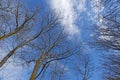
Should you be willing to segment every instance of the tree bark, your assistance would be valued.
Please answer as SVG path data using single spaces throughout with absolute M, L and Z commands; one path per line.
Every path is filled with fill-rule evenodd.
M 43 54 L 42 54 L 36 62 L 34 68 L 30 77 L 30 80 L 35 80 L 40 67 L 41 67 L 42 63 L 46 56 Z
M 17 48 L 16 48 L 11 51 L 10 52 L 10 53 L 5 56 L 0 63 L 0 68 L 6 63 L 9 58 L 13 55 Z

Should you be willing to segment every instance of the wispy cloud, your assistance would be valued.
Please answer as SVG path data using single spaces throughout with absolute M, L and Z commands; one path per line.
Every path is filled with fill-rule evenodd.
M 78 11 L 81 12 L 84 10 L 85 1 L 87 0 L 77 1 L 79 0 L 50 0 L 50 3 L 51 9 L 56 10 L 54 11 L 60 12 L 61 15 L 60 16 L 64 19 L 61 20 L 61 24 L 64 28 L 66 33 L 68 33 L 70 35 L 79 34 L 80 32 L 80 30 L 78 26 L 76 25 L 78 17 Z

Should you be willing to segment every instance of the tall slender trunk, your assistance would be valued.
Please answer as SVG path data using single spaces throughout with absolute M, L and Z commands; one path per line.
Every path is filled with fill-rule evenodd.
M 30 80 L 35 80 L 35 79 L 37 75 L 37 73 L 41 65 L 41 64 L 38 60 L 35 65 L 32 73 L 30 77 Z
M 87 64 L 85 64 L 85 67 L 83 80 L 87 80 L 87 76 L 86 78 L 87 72 Z
M 44 59 L 45 59 L 45 55 L 41 55 L 37 61 L 36 62 L 34 68 L 30 77 L 30 80 L 35 80 L 40 67 L 41 67 Z
M 0 68 L 5 64 L 10 57 L 14 54 L 17 49 L 17 47 L 15 48 L 11 51 L 1 60 L 0 64 Z

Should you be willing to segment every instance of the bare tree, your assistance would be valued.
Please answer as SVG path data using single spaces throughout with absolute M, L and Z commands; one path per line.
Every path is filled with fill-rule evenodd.
M 59 31 L 61 32 L 59 34 L 58 31 L 56 31 L 53 29 L 55 32 L 56 33 L 52 33 L 53 31 L 49 33 L 48 34 L 47 32 L 48 36 L 42 36 L 42 38 L 39 38 L 44 42 L 42 46 L 40 47 L 38 46 L 40 50 L 41 53 L 40 54 L 37 60 L 36 61 L 33 71 L 31 75 L 30 80 L 35 80 L 39 74 L 39 69 L 43 66 L 53 61 L 58 60 L 67 59 L 65 58 L 69 57 L 75 53 L 76 53 L 76 52 L 75 48 L 74 50 L 72 46 L 71 48 L 70 45 L 65 42 L 67 41 L 63 38 L 66 38 L 63 36 L 63 32 Z
M 74 68 L 75 72 L 79 74 L 79 76 L 78 76 L 80 80 L 88 80 L 92 77 L 94 69 L 92 62 L 90 58 L 90 55 L 86 54 L 81 54 L 83 55 L 79 54 L 75 57 L 77 58 L 77 63 L 74 64 Z
M 10 57 L 14 54 L 15 54 L 16 51 L 24 46 L 30 42 L 37 38 L 37 36 L 41 34 L 41 32 L 40 32 L 36 35 L 30 36 L 33 31 L 33 24 L 35 23 L 35 19 L 34 21 L 36 14 L 37 16 L 38 10 L 36 9 L 33 13 L 29 11 L 26 11 L 21 3 L 16 1 L 17 0 L 1 0 L 0 11 L 1 9 L 0 13 L 1 17 L 0 18 L 1 21 L 0 26 L 1 24 L 0 32 L 1 30 L 0 35 L 0 39 L 1 45 L 0 47 L 5 49 L 3 49 L 3 50 L 8 52 L 7 56 L 5 53 L 6 57 L 5 55 L 0 62 L 0 67 L 2 67 Z
M 104 55 L 103 59 L 104 57 L 104 60 L 103 65 L 102 65 L 104 69 L 104 73 L 106 74 L 103 74 L 105 80 L 118 80 L 120 79 L 119 75 L 120 77 L 120 72 L 119 74 L 120 69 L 119 66 L 120 68 L 119 62 L 120 64 L 120 58 L 119 60 L 120 56 L 119 54 L 120 48 L 120 1 L 118 0 L 102 0 L 101 3 L 104 7 L 103 11 L 101 13 L 101 17 L 100 17 L 102 21 L 102 22 L 98 29 L 98 32 L 97 37 L 98 35 L 97 42 L 98 46 L 100 46 L 107 50 L 109 49 L 110 51 L 110 49 L 113 50 L 113 52 L 110 52 L 111 54 Z M 118 51 L 117 55 L 114 51 Z
M 51 78 L 50 80 L 65 80 L 68 76 L 67 75 L 68 69 L 67 71 L 66 65 L 60 63 L 60 62 L 57 61 L 52 64 L 55 66 L 52 67 L 51 76 L 50 74 Z
M 117 52 L 117 54 L 114 53 L 114 54 L 105 55 L 103 56 L 104 60 L 103 64 L 102 64 L 104 72 L 103 77 L 105 80 L 120 80 L 120 56 Z
M 98 41 L 96 41 L 102 45 L 100 46 L 103 46 L 110 49 L 119 50 L 120 48 L 120 32 L 119 34 L 120 30 L 120 23 L 119 23 L 120 21 L 119 16 L 120 18 L 120 13 L 119 15 L 120 9 L 120 4 L 119 4 L 120 2 L 118 0 L 114 1 L 108 0 L 104 0 L 100 2 L 102 3 L 100 4 L 103 4 L 104 8 L 103 13 L 102 11 L 100 19 L 102 20 L 100 27 L 98 24 L 99 27 L 98 30 Z
M 37 16 L 38 11 L 39 12 L 37 8 L 34 12 L 32 12 L 30 11 L 25 9 L 25 11 L 21 2 L 18 2 L 16 0 L 10 1 L 11 0 L 5 1 L 3 0 L 3 1 L 1 5 L 3 5 L 7 3 L 8 5 L 8 7 L 6 8 L 10 9 L 8 8 L 12 9 L 13 10 L 9 10 L 11 11 L 7 13 L 11 18 L 12 16 L 11 20 L 7 19 L 8 20 L 10 21 L 5 21 L 5 23 L 3 24 L 1 23 L 2 26 L 7 25 L 9 25 L 4 28 L 7 30 L 0 30 L 5 32 L 4 33 L 3 36 L 1 33 L 1 43 L 3 46 L 6 42 L 8 46 L 3 47 L 5 48 L 8 47 L 6 48 L 11 47 L 8 50 L 8 54 L 1 59 L 0 66 L 1 68 L 4 65 L 11 56 L 21 49 L 22 49 L 27 46 L 33 42 L 42 35 L 43 36 L 45 36 L 45 32 L 46 33 L 50 32 L 48 31 L 55 27 L 59 24 L 58 15 L 54 15 L 53 13 L 46 13 L 46 15 L 40 20 L 39 20 L 39 25 L 40 26 L 36 25 L 38 22 L 38 21 L 35 20 L 38 20 L 34 17 Z M 11 8 L 11 4 L 12 6 L 14 1 L 18 3 L 17 4 L 16 6 L 13 6 L 13 8 Z M 7 40 L 12 41 L 8 43 L 7 43 Z M 36 30 L 36 29 L 40 28 L 39 29 L 37 32 Z M 6 17 L 5 14 L 4 17 Z M 5 29 L 3 28 L 2 28 L 0 29 Z M 25 49 L 23 50 L 28 50 L 26 49 Z M 11 21 L 11 25 L 10 23 Z M 35 29 L 33 28 L 37 28 Z M 3 21 L 3 18 L 2 19 Z M 39 27 L 36 27 L 37 26 Z
M 1 18 L 0 16 L 1 23 L 0 38 L 0 40 L 2 40 L 11 36 L 15 34 L 20 33 L 21 30 L 22 32 L 25 28 L 29 28 L 33 25 L 31 25 L 35 16 L 38 12 L 37 10 L 32 13 L 29 11 L 25 11 L 25 9 L 23 5 L 23 3 L 22 5 L 19 1 L 15 0 L 8 0 L 4 1 L 6 0 L 1 0 L 0 9 L 0 14 Z M 27 26 L 29 27 L 26 27 Z

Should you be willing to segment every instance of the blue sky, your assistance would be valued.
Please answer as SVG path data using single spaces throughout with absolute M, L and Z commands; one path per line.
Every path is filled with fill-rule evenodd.
M 27 5 L 29 9 L 33 9 L 36 6 L 40 6 L 41 8 L 41 12 L 45 12 L 44 11 L 43 9 L 56 10 L 53 12 L 57 13 L 55 11 L 59 12 L 62 14 L 59 16 L 63 17 L 63 20 L 61 20 L 61 24 L 65 30 L 65 34 L 66 32 L 68 35 L 68 39 L 72 40 L 73 44 L 79 43 L 79 41 L 81 41 L 85 44 L 92 38 L 93 32 L 91 29 L 92 25 L 96 23 L 96 19 L 98 15 L 101 8 L 102 7 L 93 7 L 96 5 L 100 6 L 100 2 L 99 4 L 98 0 L 29 0 L 25 1 L 23 0 Z M 17 80 L 17 78 L 19 78 L 24 75 L 25 76 L 21 79 L 24 80 L 26 76 L 26 80 L 30 77 L 27 74 L 28 72 L 29 74 L 32 69 L 33 64 L 31 63 L 29 66 L 29 68 L 24 68 L 20 66 L 15 68 L 15 64 L 9 64 L 9 67 L 6 68 L 6 71 L 4 71 L 1 73 L 0 72 L 0 77 L 1 75 L 3 76 L 3 79 L 1 80 Z M 84 46 L 86 50 L 86 54 L 87 52 L 92 55 L 93 62 L 95 66 L 96 67 L 97 67 L 99 63 L 98 58 L 99 55 L 96 53 L 100 53 L 97 50 L 93 49 L 92 49 L 88 46 Z M 90 80 L 100 80 L 100 76 L 97 71 L 98 70 L 95 70 L 95 74 L 93 76 Z M 72 78 L 68 80 L 74 80 L 74 75 L 72 75 L 72 73 L 74 74 L 74 72 L 71 71 L 73 70 L 70 70 L 71 77 Z M 11 73 L 13 69 L 15 72 Z M 9 76 L 5 78 L 5 75 L 7 75 Z M 3 75 L 1 74 L 4 73 L 4 75 Z M 70 69 L 69 67 L 69 64 L 68 67 Z M 8 72 L 6 73 L 7 70 Z M 15 75 L 17 76 L 14 76 Z M 11 77 L 12 76 L 14 77 Z

